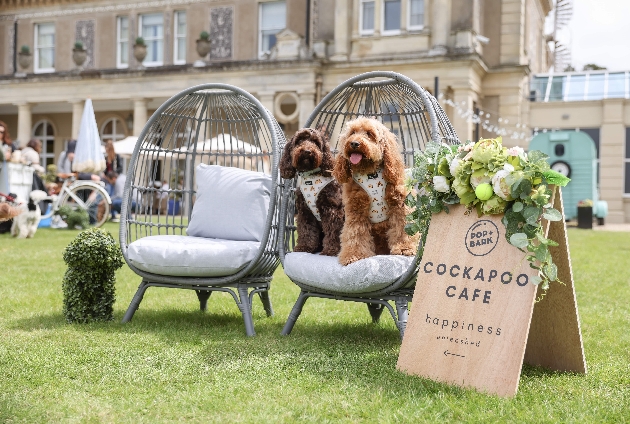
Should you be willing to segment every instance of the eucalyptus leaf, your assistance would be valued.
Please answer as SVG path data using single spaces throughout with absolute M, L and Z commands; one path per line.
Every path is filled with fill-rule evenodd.
M 550 281 L 555 281 L 557 278 L 557 270 L 558 272 L 557 266 L 553 263 L 549 263 L 545 268 L 545 272 Z
M 527 223 L 528 224 L 532 225 L 536 225 L 539 218 L 542 212 L 543 211 L 539 208 L 534 206 L 528 206 L 523 210 L 523 215 Z
M 561 213 L 557 210 L 553 208 L 549 208 L 548 210 L 547 208 L 543 214 L 544 218 L 550 221 L 559 221 L 563 218 Z
M 526 247 L 529 243 L 529 241 L 526 234 L 522 233 L 515 233 L 517 234 L 513 234 L 510 238 L 510 244 L 521 249 Z
M 524 207 L 523 203 L 517 201 L 513 204 L 512 209 L 515 212 L 520 212 L 522 211 Z
M 531 276 L 529 279 L 529 280 L 534 286 L 538 286 L 542 281 L 542 279 L 538 276 Z

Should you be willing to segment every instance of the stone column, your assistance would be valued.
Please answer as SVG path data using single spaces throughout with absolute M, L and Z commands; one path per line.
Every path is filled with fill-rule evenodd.
M 609 99 L 603 101 L 603 121 L 600 131 L 600 171 L 599 194 L 600 200 L 605 200 L 608 204 L 608 215 L 605 222 L 612 223 L 624 223 L 625 219 L 623 199 L 624 187 L 623 175 L 624 171 L 624 144 L 626 133 L 624 122 L 624 99 Z
M 299 91 L 298 94 L 299 98 L 299 102 L 298 107 L 300 108 L 299 117 L 299 127 L 302 128 L 304 127 L 308 118 L 313 111 L 315 107 L 315 91 Z
M 72 100 L 72 121 L 71 138 L 75 140 L 77 139 L 83 112 L 84 108 L 84 100 Z
M 134 112 L 133 117 L 133 128 L 132 132 L 133 136 L 139 136 L 147 121 L 147 107 L 148 99 L 142 98 L 133 99 L 133 108 Z
M 431 47 L 430 54 L 435 55 L 445 55 L 447 52 L 451 30 L 451 0 L 432 0 L 431 20 L 430 24 L 431 32 Z
M 18 110 L 18 127 L 17 138 L 19 141 L 20 147 L 25 147 L 29 141 L 31 137 L 32 127 L 32 115 L 31 110 L 32 104 L 30 103 L 25 102 L 17 104 Z
M 349 42 L 349 36 L 350 32 L 349 23 L 350 22 L 349 15 L 349 4 L 350 0 L 335 0 L 335 7 L 334 30 L 334 54 L 331 58 L 331 60 L 338 61 L 346 61 L 350 53 Z

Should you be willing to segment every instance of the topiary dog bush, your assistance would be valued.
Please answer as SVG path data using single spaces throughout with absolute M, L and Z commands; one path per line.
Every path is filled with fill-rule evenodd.
M 63 280 L 63 312 L 67 321 L 71 323 L 84 323 L 96 321 L 108 321 L 113 319 L 113 305 L 115 301 L 115 271 L 123 266 L 123 257 L 119 247 L 109 232 L 95 228 L 91 228 L 80 233 L 66 248 L 63 253 L 63 258 L 68 267 Z

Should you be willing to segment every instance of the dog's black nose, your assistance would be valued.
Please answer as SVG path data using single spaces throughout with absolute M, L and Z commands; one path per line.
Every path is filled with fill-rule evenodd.
M 360 143 L 356 141 L 351 141 L 350 143 L 351 147 L 355 149 L 359 147 Z

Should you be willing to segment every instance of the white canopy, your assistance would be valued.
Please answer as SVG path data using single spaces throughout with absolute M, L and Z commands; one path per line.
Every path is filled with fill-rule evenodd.
M 84 109 L 79 129 L 75 152 L 75 157 L 72 166 L 72 170 L 77 172 L 98 173 L 104 170 L 106 165 L 104 156 L 101 149 L 101 143 L 95 118 L 94 111 L 91 99 L 87 99 L 85 103 Z
M 134 136 L 130 136 L 118 141 L 113 143 L 114 147 L 115 153 L 123 157 L 130 158 L 132 154 L 138 139 L 139 138 Z

